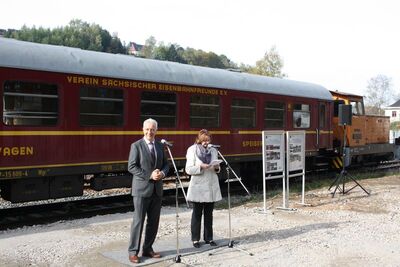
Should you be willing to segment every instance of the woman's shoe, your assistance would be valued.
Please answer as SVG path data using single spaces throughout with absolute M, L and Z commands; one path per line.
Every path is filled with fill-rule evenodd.
M 193 246 L 196 248 L 200 248 L 200 244 L 199 241 L 193 241 Z
M 205 243 L 210 245 L 211 246 L 217 246 L 217 244 L 212 240 L 210 241 L 206 241 Z

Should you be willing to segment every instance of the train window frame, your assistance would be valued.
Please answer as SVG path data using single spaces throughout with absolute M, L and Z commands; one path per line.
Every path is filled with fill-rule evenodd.
M 57 126 L 59 121 L 59 89 L 57 84 L 53 84 L 41 82 L 24 81 L 16 80 L 12 80 L 10 81 L 5 81 L 3 85 L 3 124 L 7 126 Z M 7 110 L 11 105 L 13 109 Z M 19 108 L 19 111 L 14 109 Z
M 151 118 L 156 120 L 161 127 L 165 128 L 175 128 L 177 124 L 177 94 L 172 92 L 167 92 L 149 91 L 143 90 L 140 95 L 140 115 L 141 123 L 143 123 L 146 119 Z M 148 99 L 142 99 L 144 95 Z M 168 99 L 169 96 L 172 99 Z
M 257 113 L 257 102 L 255 99 L 234 97 L 231 102 L 231 127 L 234 128 L 244 129 L 249 128 L 254 128 L 256 127 Z M 246 114 L 245 110 L 252 110 L 251 116 L 245 116 Z M 236 101 L 242 101 L 246 104 L 244 105 L 237 105 L 240 103 L 233 103 Z M 249 102 L 253 102 L 254 106 L 248 106 Z M 246 123 L 250 123 L 251 124 L 246 124 Z M 241 116 L 238 115 L 240 114 Z
M 189 115 L 189 121 L 190 127 L 197 128 L 216 128 L 220 127 L 220 119 L 221 109 L 220 105 L 221 101 L 219 96 L 200 95 L 196 94 L 190 96 L 189 104 L 190 108 Z M 195 101 L 196 99 L 200 101 Z
M 264 129 L 284 129 L 286 126 L 286 106 L 285 102 L 275 101 L 265 101 L 264 104 Z M 269 107 L 266 105 L 271 104 L 275 105 L 277 104 L 281 106 L 282 107 L 274 106 L 276 107 L 269 106 Z M 277 119 L 275 116 L 280 114 L 278 113 L 282 112 L 281 117 L 280 115 Z M 281 122 L 280 125 L 276 125 L 277 122 Z M 271 117 L 267 116 L 269 115 L 273 115 Z M 268 123 L 271 122 L 273 123 Z
M 309 104 L 300 103 L 297 103 L 293 104 L 293 128 L 298 129 L 305 129 L 310 128 L 311 124 L 311 105 Z
M 85 86 L 80 88 L 79 97 L 79 123 L 81 127 L 120 127 L 124 125 L 124 90 L 120 88 L 115 88 L 93 87 Z M 98 112 L 98 106 L 102 106 L 112 110 L 109 112 Z M 92 103 L 91 105 L 88 105 L 88 101 Z
M 352 115 L 361 116 L 365 115 L 365 113 L 363 101 L 361 101 L 351 100 L 350 103 L 352 107 Z

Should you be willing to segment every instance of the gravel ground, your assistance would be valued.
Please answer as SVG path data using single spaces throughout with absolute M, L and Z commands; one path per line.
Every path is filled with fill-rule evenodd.
M 178 264 L 168 261 L 155 264 L 154 266 L 314 266 L 400 266 L 400 215 L 400 176 L 387 177 L 360 181 L 362 185 L 372 193 L 368 196 L 358 187 L 346 195 L 336 194 L 333 199 L 326 188 L 306 192 L 306 203 L 312 205 L 304 207 L 294 203 L 300 201 L 300 195 L 291 194 L 289 206 L 297 208 L 296 212 L 275 209 L 282 205 L 282 196 L 267 201 L 271 208 L 266 213 L 262 213 L 263 202 L 244 204 L 231 209 L 232 227 L 232 238 L 240 243 L 232 248 L 223 247 L 210 257 L 207 252 L 182 257 L 182 263 Z M 0 232 L 0 266 L 123 266 L 105 257 L 100 253 L 112 250 L 126 250 L 129 235 L 132 213 L 124 213 L 56 223 L 44 226 L 36 226 Z M 175 207 L 165 207 L 162 211 L 162 216 L 158 239 L 163 240 L 175 238 Z M 229 237 L 228 222 L 228 211 L 224 209 L 217 209 L 214 218 L 214 231 L 216 236 L 225 238 Z M 181 207 L 180 212 L 180 236 L 190 236 L 189 230 L 191 210 Z M 241 248 L 255 255 L 251 256 L 235 248 Z

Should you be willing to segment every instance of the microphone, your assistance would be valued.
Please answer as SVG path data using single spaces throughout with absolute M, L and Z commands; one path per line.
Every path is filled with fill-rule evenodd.
M 209 143 L 207 147 L 210 148 L 220 148 L 220 145 L 210 144 Z
M 162 140 L 160 142 L 165 145 L 171 147 L 173 146 L 173 144 L 169 142 L 164 139 L 160 139 Z

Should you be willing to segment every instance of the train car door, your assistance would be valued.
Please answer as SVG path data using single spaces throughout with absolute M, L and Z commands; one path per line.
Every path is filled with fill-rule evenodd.
M 316 148 L 318 149 L 329 148 L 330 133 L 329 116 L 329 106 L 327 102 L 319 102 L 318 105 L 318 111 L 317 115 L 318 119 L 316 131 Z

